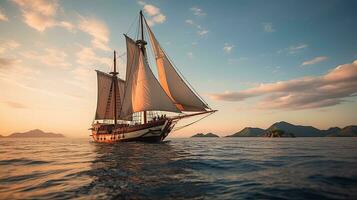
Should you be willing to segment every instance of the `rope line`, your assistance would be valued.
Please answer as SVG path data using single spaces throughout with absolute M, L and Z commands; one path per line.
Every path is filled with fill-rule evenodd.
M 175 128 L 173 131 L 181 130 L 182 129 L 198 122 L 208 117 L 214 113 L 214 112 L 210 113 L 208 115 L 204 116 L 201 118 L 188 124 Z
M 137 21 L 138 15 L 136 15 L 136 16 L 129 27 L 128 31 L 126 32 L 127 36 L 128 34 L 136 21 Z

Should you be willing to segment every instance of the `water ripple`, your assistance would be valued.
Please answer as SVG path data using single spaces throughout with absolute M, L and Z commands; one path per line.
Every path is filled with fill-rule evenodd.
M 70 198 L 83 199 L 357 199 L 357 158 L 355 154 L 357 147 L 355 138 L 297 138 L 293 139 L 237 138 L 224 138 L 218 139 L 197 138 L 193 139 L 174 139 L 170 141 L 157 144 L 133 143 L 124 143 L 111 145 L 94 143 L 84 139 L 44 139 L 38 140 L 0 139 L 0 199 L 66 199 Z

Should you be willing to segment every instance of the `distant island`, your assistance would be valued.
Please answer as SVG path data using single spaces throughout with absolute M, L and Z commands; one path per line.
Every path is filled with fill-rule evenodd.
M 238 132 L 231 135 L 225 137 L 275 137 L 273 136 L 279 137 L 279 135 L 282 137 L 288 136 L 286 137 L 357 137 L 357 126 L 349 126 L 342 128 L 336 127 L 332 127 L 326 130 L 321 130 L 311 126 L 294 125 L 284 121 L 275 123 L 265 130 L 260 128 L 247 127 Z
M 13 133 L 8 136 L 1 136 L 0 134 L 0 138 L 62 138 L 66 136 L 57 133 L 45 132 L 39 129 L 35 129 L 26 132 L 20 133 Z
M 289 137 L 294 138 L 295 136 L 294 134 L 285 132 L 285 131 L 277 129 L 269 131 L 268 131 L 263 134 L 262 136 L 265 137 Z
M 194 134 L 196 135 L 191 136 L 192 138 L 197 137 L 214 137 L 218 138 L 219 136 L 215 134 L 211 133 L 204 134 L 202 133 L 197 133 L 199 134 Z

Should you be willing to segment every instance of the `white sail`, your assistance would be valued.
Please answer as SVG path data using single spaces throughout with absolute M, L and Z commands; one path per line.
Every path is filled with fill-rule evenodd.
M 128 80 L 130 75 L 131 67 L 133 64 L 134 60 L 136 60 L 135 56 L 136 56 L 140 55 L 135 51 L 138 51 L 138 46 L 137 48 L 136 42 L 126 35 L 124 33 L 124 35 L 126 39 L 127 53 L 127 60 L 126 75 L 126 79 L 124 80 Z
M 123 105 L 120 113 L 120 117 L 125 118 L 133 113 L 143 111 L 157 110 L 175 112 L 180 112 L 176 107 L 171 100 L 166 94 L 162 88 L 149 67 L 147 62 L 143 53 L 139 47 L 135 45 L 132 50 L 133 56 L 132 65 L 127 68 L 130 68 L 130 72 L 126 81 L 125 91 Z
M 160 83 L 167 94 L 172 100 L 180 111 L 205 111 L 208 107 L 190 88 L 180 76 L 175 69 L 164 52 L 161 47 L 147 23 L 146 24 L 147 30 L 148 30 L 151 43 L 156 59 L 156 63 L 157 65 Z
M 97 106 L 95 118 L 97 120 L 110 119 L 114 119 L 114 89 L 113 80 L 112 76 L 106 73 L 96 70 L 97 74 L 98 84 L 98 89 Z M 123 79 L 118 78 L 116 95 L 117 103 L 117 116 L 119 116 L 120 106 L 121 105 L 122 105 L 125 86 L 125 81 L 121 80 Z

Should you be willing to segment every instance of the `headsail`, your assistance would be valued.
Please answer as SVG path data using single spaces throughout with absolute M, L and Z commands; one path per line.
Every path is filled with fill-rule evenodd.
M 151 43 L 156 59 L 156 63 L 157 65 L 160 83 L 168 96 L 172 99 L 178 109 L 182 111 L 206 111 L 208 107 L 190 88 L 181 77 L 177 72 L 168 58 L 164 52 L 161 47 L 147 23 L 146 24 L 147 30 L 148 30 Z
M 131 52 L 131 66 L 127 66 L 128 73 L 127 74 L 128 79 L 126 81 L 124 98 L 120 115 L 121 118 L 125 118 L 135 112 L 155 110 L 167 111 L 174 112 L 180 112 L 173 103 L 162 88 L 149 67 L 147 61 L 140 48 L 136 45 L 131 42 L 127 36 L 127 45 L 129 43 Z
M 96 70 L 97 74 L 98 84 L 98 89 L 97 106 L 95 118 L 97 120 L 110 119 L 114 119 L 114 86 L 113 77 L 110 75 L 106 73 Z M 120 106 L 123 102 L 123 98 L 125 85 L 125 81 L 119 78 L 117 78 L 117 87 L 116 96 L 117 102 L 117 116 L 119 116 Z

